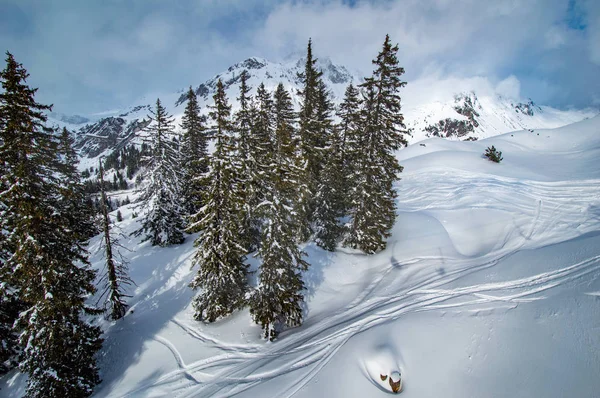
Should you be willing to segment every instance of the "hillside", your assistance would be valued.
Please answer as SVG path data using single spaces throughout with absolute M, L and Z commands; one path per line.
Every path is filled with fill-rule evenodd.
M 304 277 L 307 282 L 305 321 L 301 327 L 283 332 L 275 343 L 262 341 L 260 328 L 252 323 L 247 309 L 210 326 L 193 320 L 190 302 L 194 293 L 187 286 L 194 272 L 190 267 L 194 236 L 188 236 L 185 245 L 163 249 L 127 237 L 122 243 L 133 250 L 125 254 L 131 262 L 131 275 L 135 283 L 130 314 L 118 322 L 103 322 L 107 338 L 100 356 L 102 383 L 97 390 L 96 397 L 156 397 L 243 396 L 311 397 L 386 396 L 391 387 L 380 379 L 380 373 L 402 372 L 404 397 L 441 396 L 448 397 L 561 396 L 594 397 L 600 387 L 599 335 L 600 299 L 600 116 L 558 129 L 522 130 L 468 143 L 434 138 L 412 145 L 396 154 L 405 169 L 398 184 L 398 217 L 386 250 L 370 256 L 340 248 L 336 253 L 325 252 L 310 244 L 305 248 L 311 267 Z M 0 381 L 3 396 L 18 397 L 23 392 L 23 376 L 10 374 Z M 497 165 L 480 156 L 489 144 L 503 151 L 504 161 Z M 126 235 L 137 225 L 126 205 L 120 225 Z M 103 265 L 97 237 L 91 242 L 92 262 L 97 268 Z

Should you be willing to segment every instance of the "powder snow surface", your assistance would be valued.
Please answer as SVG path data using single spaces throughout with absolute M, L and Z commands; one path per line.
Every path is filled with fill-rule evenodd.
M 131 275 L 137 286 L 132 289 L 132 311 L 119 322 L 103 322 L 107 338 L 99 357 L 103 382 L 97 389 L 96 397 L 382 397 L 392 393 L 389 383 L 379 375 L 402 375 L 402 397 L 597 397 L 600 390 L 600 139 L 600 116 L 558 129 L 514 132 L 475 142 L 459 142 L 432 138 L 397 152 L 404 171 L 398 184 L 398 217 L 386 250 L 371 257 L 342 247 L 335 253 L 324 252 L 311 244 L 306 247 L 311 268 L 305 275 L 307 288 L 304 326 L 286 331 L 273 344 L 261 340 L 261 329 L 252 323 L 247 309 L 209 326 L 193 320 L 191 302 L 194 293 L 187 286 L 195 271 L 190 269 L 194 235 L 181 246 L 159 249 L 126 237 L 121 243 L 130 247 Z M 0 394 L 15 398 L 23 393 L 25 378 L 14 372 L 2 378 Z M 493 144 L 503 152 L 504 161 L 497 165 L 481 157 L 486 147 Z M 127 206 L 120 225 L 126 235 L 137 227 Z M 90 243 L 95 267 L 103 266 L 98 237 Z

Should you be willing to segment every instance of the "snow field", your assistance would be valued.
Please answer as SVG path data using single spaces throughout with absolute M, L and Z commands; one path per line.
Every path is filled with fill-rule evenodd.
M 600 116 L 559 129 L 515 132 L 472 143 L 430 139 L 397 152 L 400 162 L 405 168 L 398 183 L 398 217 L 385 251 L 369 256 L 343 248 L 332 254 L 310 244 L 305 247 L 311 267 L 305 274 L 305 320 L 303 326 L 285 331 L 272 344 L 261 339 L 260 327 L 252 323 L 247 309 L 210 325 L 193 321 L 191 303 L 194 293 L 187 286 L 195 271 L 190 269 L 194 235 L 188 236 L 184 245 L 163 249 L 139 243 L 137 238 L 124 238 L 121 243 L 133 250 L 127 254 L 133 281 L 130 313 L 118 322 L 103 321 L 106 340 L 99 359 L 103 382 L 97 389 L 96 397 L 270 397 L 382 397 L 392 393 L 388 379 L 382 382 L 381 375 L 402 374 L 402 396 L 484 397 L 595 396 L 600 388 L 600 297 L 600 140 Z M 24 378 L 13 373 L 2 379 L 0 394 L 17 397 Z M 503 151 L 504 160 L 498 165 L 481 157 L 489 144 Z M 124 207 L 121 226 L 126 235 L 137 227 L 131 216 L 131 206 Z M 95 253 L 91 260 L 95 266 L 102 267 L 102 253 Z M 93 254 L 99 242 L 96 238 L 90 245 Z M 259 259 L 251 259 L 252 269 L 256 271 Z
M 161 251 L 147 247 L 153 262 L 168 264 L 155 270 L 157 289 L 151 289 L 153 278 L 142 289 L 151 293 L 134 308 L 138 316 L 155 327 L 143 327 L 144 331 L 159 330 L 143 343 L 138 365 L 128 367 L 124 376 L 100 390 L 98 396 L 207 396 L 369 396 L 392 392 L 376 372 L 400 370 L 403 376 L 403 394 L 416 396 L 431 395 L 468 396 L 473 393 L 462 384 L 480 388 L 496 379 L 482 369 L 498 367 L 504 356 L 490 359 L 486 351 L 498 351 L 509 358 L 517 355 L 506 342 L 493 336 L 511 331 L 510 323 L 523 318 L 523 311 L 539 313 L 538 318 L 543 320 L 548 302 L 560 307 L 554 294 L 565 294 L 564 289 L 597 276 L 600 271 L 600 249 L 586 248 L 600 242 L 594 233 L 599 227 L 599 168 L 588 170 L 582 178 L 562 179 L 595 153 L 599 139 L 596 119 L 553 133 L 557 142 L 526 132 L 514 133 L 475 143 L 459 143 L 440 140 L 427 140 L 427 147 L 415 146 L 398 153 L 405 170 L 398 185 L 398 220 L 386 250 L 372 257 L 348 251 L 327 254 L 310 244 L 307 249 L 312 267 L 307 273 L 307 312 L 304 326 L 284 332 L 275 343 L 264 343 L 246 310 L 210 326 L 193 321 L 188 303 L 192 294 L 186 286 L 191 273 L 184 248 L 173 248 L 180 256 L 160 261 Z M 554 324 L 555 333 L 578 334 L 577 329 L 599 319 L 597 307 L 573 325 Z M 543 267 L 561 246 L 582 246 L 587 254 L 569 256 L 547 268 Z M 505 160 L 499 166 L 481 158 L 484 148 L 492 143 L 505 152 Z M 518 347 L 531 337 L 526 327 L 521 333 L 512 331 Z M 144 307 L 150 306 L 165 323 L 160 329 Z M 572 351 L 581 350 L 579 339 L 573 339 L 573 350 L 562 348 L 566 358 L 573 358 Z M 564 175 L 556 175 L 550 165 L 561 159 Z M 533 369 L 523 373 L 532 379 L 547 380 Z M 483 378 L 479 383 L 456 382 L 466 376 Z M 411 150 L 431 149 L 428 155 L 411 156 Z M 583 397 L 593 384 L 590 378 L 580 388 Z M 533 356 L 556 350 L 529 348 Z M 526 257 L 538 266 L 523 266 L 519 258 Z M 439 347 L 442 341 L 458 343 L 452 348 Z M 157 350 L 165 358 L 152 366 Z M 556 385 L 550 396 L 567 390 Z M 517 381 L 524 378 L 501 367 Z M 427 367 L 415 358 L 430 359 Z M 597 359 L 587 371 L 599 368 Z M 539 391 L 540 386 L 531 385 L 529 391 Z M 541 326 L 532 323 L 531 330 L 538 331 Z M 520 163 L 518 167 L 511 164 L 511 158 Z M 567 137 L 576 133 L 579 139 Z M 412 347 L 422 347 L 418 353 Z

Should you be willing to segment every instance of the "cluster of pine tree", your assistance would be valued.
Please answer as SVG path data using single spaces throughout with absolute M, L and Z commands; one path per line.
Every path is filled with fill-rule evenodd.
M 117 170 L 113 175 L 113 182 L 104 181 L 104 187 L 103 187 L 106 191 L 110 191 L 125 190 L 129 188 L 129 184 L 124 178 L 122 174 Z M 89 194 L 95 194 L 100 193 L 101 189 L 99 179 L 92 180 L 88 179 L 83 182 L 85 192 Z
M 70 135 L 65 129 L 61 134 L 45 126 L 46 118 L 45 114 L 51 107 L 37 103 L 34 98 L 36 90 L 26 86 L 28 72 L 7 52 L 6 68 L 0 72 L 2 91 L 0 95 L 0 366 L 3 371 L 15 364 L 28 375 L 27 397 L 88 397 L 99 380 L 94 356 L 102 345 L 101 330 L 85 321 L 85 314 L 99 314 L 99 310 L 86 305 L 86 298 L 97 290 L 93 284 L 97 273 L 90 268 L 85 247 L 87 241 L 95 231 L 92 212 L 77 169 L 77 158 Z
M 116 150 L 104 158 L 103 167 L 105 171 L 110 169 L 114 170 L 112 181 L 104 181 L 103 190 L 108 191 L 125 190 L 131 188 L 126 179 L 132 179 L 143 166 L 143 160 L 148 158 L 150 154 L 150 145 L 147 143 L 142 143 L 140 150 L 133 145 L 130 145 L 120 150 Z M 81 174 L 85 190 L 89 194 L 97 194 L 101 192 L 99 170 L 94 179 L 92 176 L 96 171 L 94 167 L 84 170 Z M 141 178 L 137 182 L 141 182 Z
M 125 169 L 125 172 L 128 179 L 132 179 L 133 177 L 140 168 L 142 164 L 142 159 L 150 153 L 150 146 L 146 143 L 142 143 L 140 150 L 134 145 L 132 144 L 120 150 L 115 150 L 105 158 L 104 165 L 105 170 L 113 169 L 118 171 Z
M 262 326 L 265 338 L 274 339 L 284 327 L 301 325 L 304 283 L 301 275 L 309 266 L 299 245 L 312 239 L 325 250 L 333 250 L 341 243 L 371 254 L 384 248 L 395 219 L 395 184 L 402 169 L 393 152 L 406 143 L 399 91 L 406 83 L 400 79 L 404 71 L 398 64 L 397 49 L 387 35 L 382 50 L 374 61 L 374 74 L 357 87 L 349 84 L 342 104 L 336 109 L 312 53 L 312 42 L 308 43 L 305 71 L 301 74 L 300 111 L 295 112 L 291 96 L 281 83 L 272 93 L 261 83 L 252 97 L 247 71 L 240 76 L 239 110 L 233 114 L 223 83 L 219 80 L 207 118 L 202 115 L 195 93 L 190 89 L 178 140 L 173 119 L 158 99 L 145 131 L 148 142 L 142 151 L 126 149 L 107 162 L 121 169 L 126 165 L 128 179 L 144 164 L 137 205 L 142 210 L 139 229 L 133 233 L 158 246 L 182 244 L 186 233 L 199 232 L 193 264 L 199 271 L 189 286 L 200 290 L 193 303 L 196 319 L 212 322 L 248 305 L 254 321 Z M 95 293 L 96 272 L 90 268 L 85 247 L 88 239 L 98 231 L 94 223 L 95 214 L 78 169 L 72 138 L 66 130 L 59 134 L 45 126 L 47 106 L 34 101 L 35 90 L 26 86 L 27 71 L 7 52 L 7 66 L 0 74 L 3 90 L 0 103 L 0 372 L 16 364 L 29 375 L 28 397 L 89 396 L 99 380 L 94 357 L 102 342 L 100 329 L 85 322 L 84 315 L 104 312 L 86 305 L 86 298 Z M 125 287 L 132 283 L 127 274 L 127 264 L 118 253 L 118 244 L 108 212 L 112 209 L 105 193 L 112 185 L 105 181 L 102 161 L 98 168 L 98 204 L 106 263 L 100 298 L 111 320 L 123 317 L 127 310 Z M 247 257 L 251 252 L 261 259 L 256 289 L 249 286 Z M 123 175 L 115 174 L 113 188 L 125 186 Z M 214 141 L 214 152 L 208 153 L 209 141 Z
M 395 219 L 395 191 L 393 185 L 402 169 L 393 153 L 406 143 L 399 89 L 407 84 L 400 79 L 404 71 L 398 64 L 396 48 L 387 35 L 382 50 L 373 62 L 376 70 L 359 86 L 348 85 L 342 104 L 336 109 L 312 53 L 312 42 L 308 43 L 305 70 L 299 77 L 302 82 L 300 112 L 295 112 L 290 94 L 280 83 L 272 94 L 261 83 L 252 97 L 246 70 L 240 75 L 239 110 L 233 115 L 222 81 L 218 81 L 208 120 L 201 115 L 196 96 L 190 87 L 182 124 L 183 136 L 179 153 L 172 148 L 156 151 L 149 177 L 151 182 L 172 178 L 168 192 L 157 193 L 161 186 L 146 185 L 144 201 L 152 195 L 163 197 L 161 224 L 151 210 L 145 218 L 143 230 L 152 231 L 153 244 L 180 243 L 181 220 L 167 214 L 185 214 L 187 232 L 201 232 L 195 243 L 197 250 L 192 263 L 200 269 L 190 286 L 200 290 L 194 301 L 196 319 L 212 322 L 247 305 L 255 321 L 262 326 L 266 338 L 274 339 L 284 326 L 298 326 L 302 321 L 303 282 L 301 273 L 309 267 L 298 245 L 311 239 L 324 249 L 333 251 L 339 243 L 370 253 L 383 249 Z M 173 132 L 169 117 L 158 102 L 151 126 L 155 147 Z M 252 251 L 262 260 L 256 289 L 249 288 L 247 257 Z M 209 139 L 214 140 L 214 152 L 208 154 L 207 147 Z

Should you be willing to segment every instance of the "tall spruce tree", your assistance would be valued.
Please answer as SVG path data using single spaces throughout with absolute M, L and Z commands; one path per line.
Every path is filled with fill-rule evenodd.
M 265 176 L 271 166 L 271 159 L 274 148 L 274 131 L 273 100 L 271 95 L 266 89 L 262 82 L 257 88 L 256 95 L 250 109 L 250 113 L 252 118 L 252 131 L 250 139 L 251 143 L 250 147 L 251 169 L 251 179 L 247 181 L 248 189 L 251 193 L 247 199 L 248 205 L 253 209 L 251 218 L 252 218 L 253 233 L 258 232 L 259 246 L 260 244 L 260 233 L 264 220 L 264 216 L 257 207 L 261 203 L 268 197 L 270 187 Z
M 125 316 L 128 306 L 125 300 L 129 296 L 125 294 L 124 289 L 133 283 L 128 274 L 128 265 L 124 258 L 118 251 L 120 245 L 117 238 L 111 231 L 111 225 L 107 203 L 107 199 L 105 189 L 104 172 L 101 160 L 99 163 L 99 178 L 101 199 L 100 203 L 101 221 L 103 237 L 102 242 L 105 255 L 105 270 L 99 281 L 103 285 L 101 293 L 99 297 L 99 301 L 103 301 L 104 309 L 109 312 L 108 317 L 113 320 L 117 320 Z
M 5 373 L 17 365 L 17 355 L 19 351 L 18 342 L 18 331 L 14 328 L 14 324 L 20 312 L 25 309 L 24 303 L 20 299 L 13 274 L 8 262 L 12 255 L 12 250 L 9 246 L 8 216 L 7 212 L 9 204 L 2 201 L 7 193 L 7 186 L 4 184 L 10 181 L 4 171 L 6 165 L 0 157 L 0 282 L 0 375 Z M 0 140 L 0 153 L 4 153 L 2 142 Z M 0 125 L 0 132 L 3 128 Z
M 18 315 L 24 308 L 23 304 L 14 293 L 11 286 L 5 280 L 0 293 L 0 375 L 4 374 L 16 366 L 18 363 L 17 359 L 19 350 L 18 343 L 18 335 L 17 331 L 13 326 L 15 321 L 18 317 Z
M 338 129 L 339 145 L 339 154 L 343 172 L 344 196 L 346 199 L 344 205 L 346 213 L 350 206 L 350 200 L 352 188 L 356 186 L 357 172 L 360 168 L 359 163 L 362 157 L 363 147 L 362 148 L 361 111 L 361 102 L 359 90 L 350 83 L 346 89 L 343 101 L 339 106 L 337 110 L 337 115 L 339 119 Z
M 246 173 L 250 167 L 248 163 L 252 161 L 251 156 L 251 146 L 252 122 L 251 103 L 252 99 L 250 95 L 251 88 L 248 84 L 248 80 L 250 76 L 247 70 L 243 70 L 240 76 L 239 98 L 237 98 L 239 105 L 239 109 L 236 113 L 234 119 L 235 126 L 238 157 L 242 168 L 242 172 Z
M 14 182 L 10 175 L 14 161 L 9 163 L 6 140 L 10 138 L 7 132 L 9 115 L 6 111 L 6 99 L 3 94 L 0 94 L 0 148 L 0 282 L 0 375 L 5 373 L 17 364 L 16 359 L 18 351 L 18 335 L 13 326 L 19 314 L 23 309 L 23 304 L 20 299 L 15 284 L 14 276 L 8 262 L 14 251 L 10 246 L 9 238 L 11 229 L 9 221 L 11 218 L 8 212 L 9 208 L 9 193 L 8 189 Z
M 334 127 L 332 117 L 333 107 L 329 93 L 323 81 L 319 81 L 317 88 L 317 105 L 316 120 L 320 137 L 324 140 L 323 149 L 322 169 L 317 185 L 314 220 L 315 230 L 315 241 L 321 247 L 332 252 L 342 234 L 341 218 L 345 215 L 344 196 L 344 175 L 342 153 L 342 143 L 339 129 Z
M 34 98 L 35 90 L 25 85 L 29 73 L 7 52 L 6 67 L 0 74 L 4 91 L 0 96 L 0 158 L 2 162 L 2 215 L 2 229 L 6 234 L 6 246 L 11 254 L 2 264 L 2 284 L 10 284 L 13 292 L 25 306 L 14 325 L 19 331 L 19 343 L 22 348 L 20 369 L 29 375 L 26 397 L 88 397 L 99 380 L 94 356 L 102 344 L 101 330 L 88 324 L 81 318 L 84 313 L 97 314 L 98 310 L 85 306 L 86 297 L 96 291 L 93 282 L 96 274 L 89 265 L 81 236 L 69 224 L 60 183 L 60 173 L 64 169 L 58 154 L 58 143 L 52 129 L 45 127 L 46 117 L 43 113 L 52 107 L 37 103 Z
M 359 163 L 360 169 L 352 204 L 352 218 L 346 244 L 360 249 L 367 253 L 373 253 L 384 248 L 395 220 L 395 199 L 397 195 L 393 187 L 394 182 L 398 180 L 398 175 L 402 170 L 393 152 L 408 143 L 404 137 L 407 132 L 403 120 L 399 90 L 407 84 L 400 79 L 405 70 L 398 65 L 397 53 L 399 46 L 393 46 L 387 34 L 382 50 L 373 62 L 376 67 L 371 78 L 366 78 L 361 87 L 365 90 L 362 122 L 363 132 L 362 142 L 363 155 Z
M 358 173 L 361 170 L 359 166 L 363 150 L 361 138 L 361 117 L 359 92 L 351 83 L 346 90 L 344 99 L 337 111 L 339 122 L 328 136 L 327 154 L 322 175 L 319 182 L 316 200 L 315 231 L 315 242 L 321 247 L 332 252 L 346 229 L 341 224 L 341 219 L 349 214 L 351 208 L 353 192 L 360 177 Z
M 194 289 L 202 288 L 193 301 L 196 319 L 212 322 L 231 313 L 245 304 L 245 295 L 248 289 L 244 241 L 240 226 L 242 220 L 243 204 L 239 194 L 240 180 L 240 171 L 239 164 L 235 158 L 234 128 L 231 118 L 231 108 L 227 100 L 223 84 L 219 79 L 210 114 L 215 134 L 215 149 L 210 159 L 210 168 L 206 178 L 208 188 L 204 201 L 204 205 L 192 219 L 191 229 L 202 232 L 195 242 L 198 249 L 193 259 L 193 266 L 198 266 L 198 273 L 189 285 Z
M 300 271 L 307 269 L 308 265 L 303 259 L 304 253 L 297 247 L 295 237 L 295 225 L 297 221 L 294 208 L 297 191 L 298 178 L 302 173 L 295 164 L 295 152 L 293 134 L 295 116 L 290 96 L 280 83 L 274 94 L 275 134 L 274 150 L 269 158 L 271 163 L 265 178 L 269 186 L 268 195 L 260 206 L 265 222 L 262 233 L 262 242 L 258 254 L 262 260 L 260 268 L 259 284 L 250 301 L 250 311 L 255 322 L 262 326 L 265 338 L 275 339 L 284 325 L 297 326 L 302 323 L 302 313 L 301 304 L 303 300 L 302 291 L 304 287 Z
M 298 75 L 302 85 L 302 89 L 299 93 L 301 100 L 299 119 L 300 154 L 305 173 L 305 179 L 308 192 L 301 196 L 302 205 L 298 210 L 302 212 L 305 219 L 298 231 L 298 237 L 301 242 L 308 239 L 312 233 L 311 224 L 315 207 L 315 196 L 318 189 L 318 183 L 323 165 L 324 153 L 327 139 L 323 135 L 322 121 L 318 118 L 319 106 L 319 89 L 322 73 L 316 66 L 317 59 L 313 58 L 312 49 L 312 42 L 309 38 L 304 72 Z
M 200 109 L 196 95 L 190 86 L 187 96 L 187 103 L 181 123 L 183 133 L 181 149 L 182 190 L 181 195 L 186 216 L 189 217 L 196 214 L 202 204 L 202 198 L 203 194 L 206 190 L 203 177 L 208 170 L 208 131 L 205 125 L 205 117 L 200 114 Z
M 152 245 L 166 246 L 183 243 L 185 238 L 182 231 L 184 227 L 182 215 L 183 211 L 181 203 L 181 173 L 179 169 L 179 153 L 172 138 L 174 133 L 173 119 L 162 105 L 157 98 L 156 109 L 149 115 L 151 122 L 144 130 L 149 133 L 152 144 L 152 154 L 147 158 L 146 183 L 138 200 L 138 206 L 146 206 L 146 212 L 141 222 L 141 227 L 133 233 L 138 236 L 144 233 L 143 241 L 150 240 Z
M 243 213 L 243 235 L 247 237 L 245 245 L 248 252 L 256 250 L 259 246 L 260 234 L 260 220 L 258 216 L 255 212 L 255 207 L 258 201 L 258 194 L 257 189 L 261 175 L 259 162 L 254 156 L 256 148 L 253 148 L 254 141 L 252 135 L 254 131 L 253 124 L 254 111 L 252 107 L 252 99 L 250 95 L 251 87 L 248 86 L 248 80 L 250 76 L 247 70 L 243 70 L 240 76 L 240 88 L 238 100 L 239 105 L 239 109 L 236 113 L 234 119 L 236 135 L 237 158 L 241 166 L 240 175 L 241 183 L 240 192 L 243 196 L 242 200 L 244 204 Z
M 315 225 L 315 241 L 317 245 L 326 250 L 334 251 L 343 234 L 344 228 L 342 224 L 342 219 L 346 214 L 346 204 L 348 188 L 345 184 L 347 181 L 343 164 L 342 141 L 340 131 L 336 128 L 330 138 L 330 142 L 328 146 L 328 155 L 318 187 L 316 198 Z

